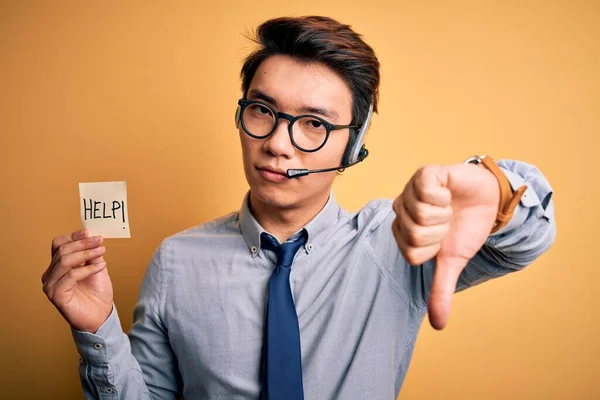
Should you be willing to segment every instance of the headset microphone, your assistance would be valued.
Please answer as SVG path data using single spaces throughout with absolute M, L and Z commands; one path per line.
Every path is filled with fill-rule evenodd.
M 362 148 L 359 154 L 359 158 L 354 162 L 336 167 L 323 169 L 316 169 L 312 170 L 306 169 L 288 169 L 286 174 L 288 178 L 296 178 L 300 177 L 305 176 L 312 173 L 317 173 L 328 172 L 343 169 L 352 166 L 361 162 L 368 156 L 368 151 L 366 148 Z

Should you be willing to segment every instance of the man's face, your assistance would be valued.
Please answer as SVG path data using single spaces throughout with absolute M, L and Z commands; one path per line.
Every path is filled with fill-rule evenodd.
M 318 173 L 298 178 L 289 179 L 284 176 L 288 169 L 315 169 L 335 167 L 341 164 L 343 154 L 349 139 L 349 129 L 332 130 L 326 143 L 319 151 L 311 153 L 304 152 L 293 146 L 288 129 L 289 121 L 282 118 L 276 130 L 265 139 L 256 139 L 246 134 L 240 125 L 239 133 L 242 146 L 245 174 L 252 193 L 252 197 L 268 205 L 283 208 L 291 208 L 300 207 L 308 202 L 326 200 L 337 172 Z M 293 115 L 310 114 L 318 116 L 333 124 L 340 125 L 349 125 L 352 118 L 352 94 L 343 80 L 332 70 L 323 64 L 300 62 L 288 56 L 276 55 L 268 58 L 262 62 L 256 71 L 248 90 L 247 100 L 260 100 L 270 105 L 277 111 Z

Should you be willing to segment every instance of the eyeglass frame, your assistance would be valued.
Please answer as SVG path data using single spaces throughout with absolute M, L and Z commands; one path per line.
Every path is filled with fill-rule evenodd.
M 288 120 L 288 132 L 293 146 L 301 151 L 308 153 L 312 153 L 317 151 L 324 147 L 329 138 L 331 131 L 345 129 L 358 129 L 359 125 L 339 125 L 333 124 L 318 116 L 310 114 L 303 114 L 295 116 L 278 111 L 272 106 L 260 100 L 253 100 L 239 99 L 238 104 L 240 108 L 238 116 L 239 121 L 245 133 L 256 139 L 265 139 L 274 133 L 277 129 L 281 118 Z M 294 139 L 292 129 L 294 123 L 298 120 L 307 117 L 314 118 L 323 124 L 326 129 L 326 134 L 325 139 L 321 145 L 315 149 L 311 150 L 304 149 L 297 144 Z M 244 121 L 243 114 L 247 106 L 252 104 L 259 104 L 271 110 L 275 118 L 275 123 L 272 129 L 268 134 L 261 136 L 253 134 L 246 128 Z

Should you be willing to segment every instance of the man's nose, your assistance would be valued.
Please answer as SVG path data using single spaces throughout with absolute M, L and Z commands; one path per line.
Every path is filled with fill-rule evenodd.
M 293 157 L 295 153 L 295 148 L 292 143 L 288 128 L 290 123 L 289 121 L 281 118 L 276 129 L 266 140 L 264 145 L 264 149 L 269 152 L 278 157 L 282 156 L 288 158 L 288 159 Z

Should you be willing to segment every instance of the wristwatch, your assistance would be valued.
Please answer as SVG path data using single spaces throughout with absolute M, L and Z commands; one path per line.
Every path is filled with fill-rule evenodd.
M 512 217 L 514 210 L 518 204 L 522 196 L 527 189 L 527 185 L 523 185 L 514 191 L 508 179 L 492 158 L 486 155 L 477 155 L 470 157 L 463 162 L 466 164 L 471 164 L 480 165 L 484 167 L 494 174 L 499 183 L 500 189 L 500 202 L 496 220 L 492 229 L 491 234 L 499 230 L 508 224 Z

